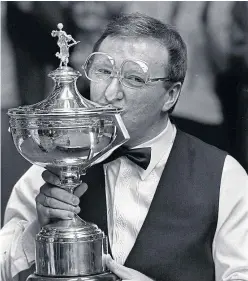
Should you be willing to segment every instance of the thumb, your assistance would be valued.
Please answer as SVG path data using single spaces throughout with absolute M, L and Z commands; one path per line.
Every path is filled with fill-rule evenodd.
M 83 183 L 78 186 L 76 188 L 74 192 L 74 196 L 75 195 L 80 198 L 87 190 L 88 189 L 88 185 L 85 183 Z
M 105 259 L 106 265 L 111 272 L 117 275 L 120 279 L 127 280 L 132 279 L 132 275 L 129 268 L 128 268 L 124 266 L 119 264 L 112 259 L 110 255 L 107 255 Z

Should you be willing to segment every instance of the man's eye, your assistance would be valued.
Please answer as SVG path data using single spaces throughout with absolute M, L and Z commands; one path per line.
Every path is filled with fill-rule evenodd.
M 100 69 L 96 69 L 95 72 L 97 74 L 101 74 L 110 75 L 111 74 L 111 70 L 102 68 L 98 68 Z
M 130 76 L 126 76 L 125 79 L 127 79 L 127 80 L 139 83 L 145 83 L 145 80 L 142 78 L 138 76 L 132 75 L 128 75 Z

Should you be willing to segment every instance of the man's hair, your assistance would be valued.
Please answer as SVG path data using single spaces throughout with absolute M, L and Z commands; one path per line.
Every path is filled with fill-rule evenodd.
M 106 28 L 102 35 L 99 39 L 94 45 L 93 52 L 98 51 L 101 44 L 103 40 L 107 37 L 138 37 L 151 38 L 156 40 L 162 44 L 167 50 L 169 54 L 169 62 L 165 69 L 169 79 L 173 82 L 180 82 L 183 84 L 185 78 L 187 67 L 187 49 L 185 44 L 180 35 L 175 28 L 158 20 L 142 14 L 138 13 L 134 13 L 132 14 L 120 14 L 109 23 Z

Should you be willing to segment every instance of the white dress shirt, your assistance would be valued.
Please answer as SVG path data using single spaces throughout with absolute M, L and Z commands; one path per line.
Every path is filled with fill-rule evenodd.
M 155 138 L 136 147 L 151 147 L 151 162 L 145 171 L 125 157 L 122 157 L 104 165 L 109 236 L 112 253 L 115 260 L 123 265 L 135 242 L 146 216 L 174 141 L 176 133 L 176 129 L 169 120 L 167 127 Z M 213 256 L 215 264 L 216 281 L 248 281 L 248 178 L 246 172 L 235 159 L 228 155 L 225 159 L 221 181 L 219 203 L 219 210 L 217 226 L 213 244 Z M 44 182 L 41 176 L 43 169 L 37 166 L 32 166 L 15 185 L 6 209 L 5 225 L 0 232 L 0 242 L 1 280 L 18 280 L 18 273 L 30 267 L 34 261 L 35 237 L 39 230 L 35 205 L 35 198 Z

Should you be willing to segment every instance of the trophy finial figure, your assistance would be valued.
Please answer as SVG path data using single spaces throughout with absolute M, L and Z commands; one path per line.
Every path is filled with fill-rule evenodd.
M 78 44 L 81 41 L 75 41 L 72 36 L 66 33 L 63 29 L 63 24 L 61 23 L 60 22 L 57 26 L 59 30 L 53 30 L 51 34 L 54 37 L 58 37 L 57 45 L 59 46 L 60 50 L 60 52 L 57 52 L 56 55 L 60 60 L 60 67 L 62 67 L 62 65 L 67 66 L 67 65 L 69 61 L 69 48 L 74 45 Z M 67 43 L 71 43 L 70 42 L 72 41 L 71 45 Z

